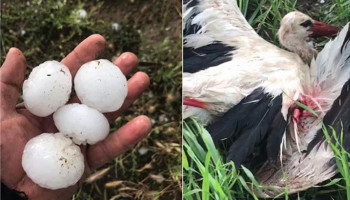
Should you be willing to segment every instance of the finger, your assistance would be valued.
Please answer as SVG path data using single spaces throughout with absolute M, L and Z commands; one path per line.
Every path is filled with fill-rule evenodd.
M 151 130 L 151 122 L 149 118 L 145 116 L 138 116 L 107 137 L 106 139 L 92 146 L 87 149 L 87 157 L 89 165 L 91 169 L 95 169 L 112 160 L 117 156 L 122 153 L 126 151 L 148 134 Z
M 80 67 L 80 66 L 87 62 L 94 60 L 103 52 L 105 45 L 105 40 L 102 36 L 98 34 L 95 34 L 90 36 L 83 41 L 70 53 L 61 61 L 64 64 L 69 68 L 72 75 L 73 78 Z
M 130 73 L 137 67 L 138 63 L 138 59 L 136 55 L 134 54 L 129 52 L 125 52 L 116 59 L 113 63 L 118 66 L 124 75 L 128 75 Z
M 1 90 L 1 109 L 7 111 L 12 110 L 14 111 L 17 103 L 20 89 L 23 83 L 25 77 L 26 65 L 26 60 L 24 56 L 20 50 L 16 48 L 11 48 L 8 53 L 4 62 L 0 70 Z
M 49 200 L 68 200 L 72 199 L 72 195 L 77 191 L 79 187 L 78 183 L 70 187 L 61 189 L 53 190 L 45 188 L 39 186 L 35 183 L 27 176 L 25 176 L 17 185 L 14 189 L 18 191 L 24 192 L 28 198 L 24 198 L 26 199 L 45 200 L 51 199 Z
M 120 109 L 119 108 L 116 112 L 106 113 L 105 114 L 105 115 L 110 122 L 114 121 L 116 117 L 117 117 L 127 109 L 149 86 L 149 79 L 148 75 L 143 72 L 137 72 L 136 74 L 129 79 L 127 85 L 128 89 L 128 93 L 126 98 L 123 104 Z

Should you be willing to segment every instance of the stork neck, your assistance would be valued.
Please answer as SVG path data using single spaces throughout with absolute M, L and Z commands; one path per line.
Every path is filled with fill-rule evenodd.
M 296 53 L 306 64 L 310 64 L 312 59 L 316 56 L 318 52 L 312 47 L 308 44 L 307 39 L 307 37 L 303 37 L 293 34 L 280 34 L 280 31 L 279 34 L 279 40 L 282 46 L 283 46 L 290 51 Z
M 287 49 L 299 55 L 302 60 L 307 64 L 310 65 L 312 60 L 317 54 L 318 52 L 314 49 L 306 45 L 307 46 L 302 46 L 298 48 L 294 48 L 294 49 L 289 48 Z

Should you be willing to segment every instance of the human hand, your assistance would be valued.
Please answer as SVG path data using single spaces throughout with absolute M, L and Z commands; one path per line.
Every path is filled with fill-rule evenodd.
M 93 170 L 112 160 L 118 155 L 126 151 L 148 134 L 151 130 L 151 123 L 148 117 L 144 116 L 138 116 L 111 134 L 104 140 L 94 145 L 80 146 L 85 159 L 85 170 L 83 175 L 79 182 L 73 186 L 67 188 L 56 190 L 51 190 L 41 187 L 36 184 L 27 176 L 22 167 L 21 161 L 24 147 L 30 139 L 42 133 L 54 133 L 58 132 L 53 121 L 52 115 L 43 118 L 33 115 L 25 108 L 23 104 L 17 104 L 19 93 L 25 77 L 26 65 L 26 61 L 21 51 L 15 48 L 11 48 L 0 70 L 1 90 L 1 114 L 0 118 L 1 122 L 1 182 L 10 188 L 19 191 L 23 191 L 29 199 L 42 200 L 69 199 L 77 190 L 81 184 L 91 172 Z M 81 65 L 96 58 L 104 50 L 105 44 L 105 39 L 99 35 L 92 35 L 79 44 L 74 50 L 61 61 L 64 64 L 69 68 L 73 78 Z M 128 93 L 123 105 L 118 111 L 105 114 L 108 120 L 111 122 L 131 105 L 136 98 L 149 86 L 149 78 L 144 72 L 137 72 L 128 81 Z M 126 75 L 136 68 L 138 61 L 137 57 L 131 53 L 124 53 L 114 62 L 122 71 Z M 71 99 L 69 103 L 79 101 L 76 96 Z

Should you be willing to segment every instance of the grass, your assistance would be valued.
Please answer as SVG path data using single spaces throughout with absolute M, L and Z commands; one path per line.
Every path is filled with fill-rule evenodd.
M 247 1 L 239 1 L 239 5 L 243 13 L 246 17 L 248 22 L 255 28 L 256 32 L 264 38 L 274 43 L 274 44 L 278 44 L 277 32 L 279 27 L 279 23 L 284 15 L 291 11 L 296 10 L 296 6 L 297 0 L 289 0 L 285 1 L 277 0 L 265 0 L 261 1 L 253 0 L 249 0 Z
M 350 162 L 349 164 L 350 157 L 350 153 L 345 150 L 342 144 L 343 144 L 343 130 L 341 130 L 340 134 L 337 134 L 335 130 L 331 127 L 326 127 L 323 123 L 322 128 L 323 132 L 326 140 L 332 149 L 335 155 L 336 164 L 341 178 L 345 184 L 338 184 L 337 187 L 346 191 L 346 196 L 345 194 L 347 200 L 350 200 Z M 331 132 L 330 134 L 328 128 L 329 128 Z
M 259 192 L 262 188 L 256 181 L 252 173 L 247 169 L 243 167 L 242 170 L 235 170 L 233 163 L 225 163 L 215 147 L 208 133 L 203 126 L 194 119 L 186 119 L 183 124 L 183 157 L 184 173 L 183 177 L 184 191 L 184 199 L 188 200 L 197 199 L 257 199 L 253 192 Z M 305 1 L 289 0 L 285 1 L 277 0 L 264 0 L 260 1 L 256 0 L 237 0 L 242 12 L 246 16 L 247 20 L 257 32 L 260 35 L 265 39 L 279 46 L 277 36 L 277 32 L 281 18 L 290 11 L 298 10 L 303 12 L 318 20 L 342 27 L 350 20 L 350 1 L 343 0 L 326 1 L 324 4 L 316 3 L 313 1 Z M 333 199 L 337 200 L 350 199 L 349 153 L 341 146 L 342 140 L 342 132 L 339 139 L 334 131 L 328 133 L 327 129 L 323 127 L 324 133 L 327 141 L 334 152 L 339 174 L 330 180 L 320 184 L 307 190 L 294 195 L 288 195 L 288 187 L 284 188 L 284 192 L 279 195 L 279 199 L 296 199 L 300 200 L 319 199 Z M 319 38 L 317 41 L 320 48 L 328 41 L 328 38 Z
M 183 191 L 183 198 L 187 200 L 198 199 L 206 200 L 213 199 L 249 199 L 250 197 L 257 198 L 253 192 L 253 188 L 261 191 L 260 187 L 248 169 L 244 168 L 243 174 L 236 170 L 233 162 L 226 163 L 220 155 L 213 142 L 210 135 L 203 126 L 194 119 L 190 118 L 185 120 L 183 124 L 183 147 L 184 151 L 183 156 L 183 161 L 184 175 L 183 180 L 184 184 Z M 199 142 L 203 141 L 204 145 Z
M 184 150 L 183 159 L 183 166 L 184 170 L 183 181 L 184 186 L 183 191 L 183 198 L 186 200 L 203 199 L 201 200 L 218 199 L 259 199 L 255 194 L 262 193 L 262 189 L 268 189 L 279 188 L 276 186 L 260 186 L 251 171 L 243 166 L 241 170 L 236 170 L 232 161 L 228 163 L 224 162 L 222 157 L 216 148 L 209 134 L 203 126 L 193 118 L 189 118 L 184 121 L 183 126 L 183 146 Z M 288 187 L 283 188 L 285 191 L 275 197 L 284 197 L 285 200 L 292 199 L 307 199 L 332 198 L 336 200 L 350 199 L 350 167 L 349 163 L 350 155 L 342 146 L 343 133 L 337 134 L 333 128 L 330 134 L 327 129 L 323 124 L 323 132 L 327 142 L 334 152 L 339 175 L 332 179 L 310 189 L 292 196 L 288 195 Z
M 136 116 L 142 114 L 149 116 L 153 124 L 152 134 L 131 149 L 94 172 L 75 195 L 72 199 L 76 200 L 103 199 L 112 199 L 116 200 L 127 199 L 181 199 L 181 180 L 182 176 L 181 157 L 181 27 L 181 2 L 174 0 L 167 1 L 147 0 L 120 0 L 117 5 L 114 1 L 61 0 L 33 1 L 6 0 L 1 2 L 1 62 L 3 62 L 10 47 L 14 46 L 22 50 L 27 60 L 27 76 L 33 68 L 43 62 L 50 59 L 60 60 L 72 50 L 81 40 L 94 33 L 98 33 L 104 36 L 107 42 L 105 52 L 99 57 L 111 60 L 119 56 L 122 52 L 131 51 L 138 56 L 140 63 L 138 70 L 146 72 L 151 77 L 151 84 L 148 90 L 121 116 L 116 119 L 111 125 L 112 132 Z M 75 14 L 78 9 L 84 9 L 88 12 L 86 18 L 81 19 Z M 118 23 L 121 28 L 117 31 L 111 29 L 112 23 Z

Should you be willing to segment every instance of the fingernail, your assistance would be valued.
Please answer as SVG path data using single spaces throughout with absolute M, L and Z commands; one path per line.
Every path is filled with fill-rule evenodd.
M 124 53 L 123 55 L 122 53 L 121 59 L 123 59 L 123 60 L 128 58 L 130 56 L 126 53 Z
M 14 47 L 11 47 L 8 52 L 9 53 L 15 49 Z

